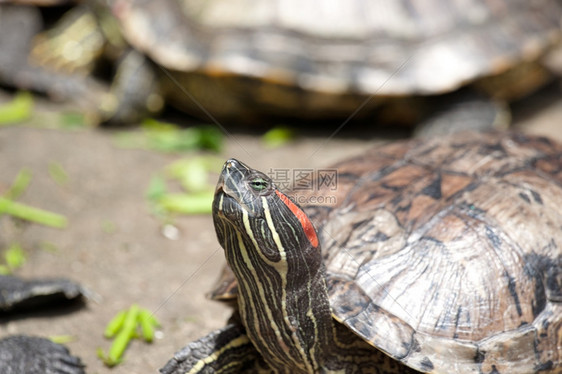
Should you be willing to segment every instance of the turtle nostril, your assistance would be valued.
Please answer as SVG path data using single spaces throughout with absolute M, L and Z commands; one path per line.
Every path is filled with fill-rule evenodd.
M 225 166 L 226 169 L 229 169 L 233 167 L 236 167 L 238 163 L 237 160 L 233 159 L 230 159 L 226 161 Z

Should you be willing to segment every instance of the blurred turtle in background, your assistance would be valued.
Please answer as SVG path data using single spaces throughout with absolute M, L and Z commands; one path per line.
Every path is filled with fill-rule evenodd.
M 161 80 L 168 101 L 193 114 L 205 117 L 209 114 L 218 119 L 240 121 L 258 120 L 264 117 L 312 119 L 347 119 L 351 116 L 369 118 L 378 110 L 377 121 L 415 123 L 424 116 L 419 110 L 425 103 L 424 98 L 450 93 L 468 85 L 482 96 L 462 92 L 438 101 L 450 102 L 451 110 L 443 109 L 448 126 L 457 117 L 461 127 L 488 128 L 498 112 L 496 103 L 523 97 L 548 81 L 549 74 L 542 64 L 542 58 L 561 38 L 562 1 L 556 0 L 511 0 L 445 2 L 441 0 L 392 2 L 355 0 L 338 3 L 333 2 L 280 0 L 276 1 L 106 0 L 118 19 L 124 36 L 130 44 L 166 69 L 173 78 Z M 465 123 L 463 112 L 471 113 L 473 124 Z M 469 102 L 466 111 L 459 103 Z
M 452 121 L 462 128 L 489 128 L 501 111 L 498 103 L 522 97 L 549 81 L 549 73 L 542 64 L 542 58 L 560 39 L 561 0 L 511 0 L 446 2 L 442 0 L 394 2 L 357 0 L 338 4 L 322 2 L 219 0 L 206 1 L 186 0 L 90 0 L 82 4 L 95 9 L 93 20 L 107 40 L 115 39 L 126 40 L 117 50 L 130 50 L 124 45 L 129 44 L 161 67 L 160 91 L 157 82 L 141 69 L 143 58 L 136 54 L 134 68 L 119 71 L 116 77 L 123 77 L 101 104 L 106 117 L 114 117 L 116 122 L 136 117 L 121 113 L 135 114 L 140 117 L 161 107 L 159 92 L 165 96 L 166 101 L 191 114 L 207 119 L 236 122 L 256 122 L 269 118 L 314 120 L 364 118 L 391 123 L 416 123 L 426 115 L 419 108 L 432 108 L 425 99 L 455 92 L 466 85 L 471 88 L 437 101 L 447 104 L 442 111 L 444 120 L 425 123 L 430 128 L 449 127 Z M 105 27 L 113 16 L 120 27 Z M 130 99 L 128 94 L 140 92 L 143 99 Z M 108 29 L 120 30 L 108 37 Z M 82 99 L 79 88 L 73 98 Z M 0 30 L 9 29 L 15 26 L 5 24 Z M 52 53 L 57 49 L 47 48 Z

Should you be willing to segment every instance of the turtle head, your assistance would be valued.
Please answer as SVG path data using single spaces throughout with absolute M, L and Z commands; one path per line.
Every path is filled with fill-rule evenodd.
M 269 177 L 262 172 L 252 169 L 245 164 L 235 159 L 230 159 L 224 165 L 217 184 L 213 206 L 213 215 L 224 216 L 227 220 L 237 222 L 241 208 L 251 216 L 261 216 L 263 211 L 261 204 L 262 197 L 268 198 L 275 191 L 275 186 Z
M 238 301 L 241 317 L 249 338 L 272 368 L 283 370 L 288 367 L 301 367 L 308 372 L 316 372 L 321 365 L 333 328 L 325 280 L 325 271 L 316 232 L 311 222 L 302 209 L 279 190 L 268 176 L 232 158 L 225 163 L 217 185 L 213 206 L 213 218 L 218 239 L 225 252 L 226 259 L 237 279 L 239 288 Z
M 271 261 L 278 261 L 297 250 L 301 252 L 312 250 L 318 252 L 319 242 L 313 225 L 301 208 L 277 188 L 273 181 L 265 174 L 249 167 L 238 160 L 230 159 L 225 163 L 217 184 L 213 206 L 213 216 L 219 241 L 227 253 L 227 259 L 234 249 L 241 250 L 227 241 L 233 239 L 233 235 L 239 236 L 246 244 L 246 250 L 252 254 L 256 251 L 264 255 Z

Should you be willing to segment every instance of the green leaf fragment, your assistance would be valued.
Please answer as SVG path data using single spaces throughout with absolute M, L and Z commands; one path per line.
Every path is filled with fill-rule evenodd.
M 179 128 L 178 127 L 178 126 L 172 123 L 157 120 L 153 118 L 146 118 L 142 120 L 141 126 L 144 130 L 163 131 L 173 131 Z
M 268 131 L 263 135 L 262 139 L 266 147 L 271 148 L 275 148 L 280 147 L 290 142 L 296 138 L 296 133 L 294 129 L 284 126 L 279 126 L 272 129 Z
M 32 179 L 32 175 L 30 169 L 22 168 L 18 173 L 15 179 L 7 193 L 4 196 L 9 199 L 12 200 L 16 199 L 22 195 L 27 188 Z
M 25 264 L 26 260 L 25 253 L 19 244 L 14 243 L 7 249 L 4 256 L 6 264 L 12 272 L 17 269 L 21 267 Z
M 4 105 L 0 106 L 0 125 L 12 124 L 22 122 L 26 120 L 31 117 L 33 109 L 33 99 L 32 95 L 28 92 L 19 92 L 14 98 L 14 99 Z
M 126 313 L 124 321 L 123 320 L 122 330 L 128 331 L 130 334 L 134 333 L 134 332 L 136 328 L 138 316 L 140 312 L 140 308 L 137 304 L 133 304 Z
M 125 148 L 147 148 L 143 133 L 139 131 L 123 131 L 115 133 L 114 138 L 115 143 L 118 147 Z
M 105 233 L 110 234 L 112 234 L 116 232 L 117 230 L 117 225 L 115 222 L 108 220 L 104 220 L 101 224 L 102 229 Z
M 179 180 L 185 190 L 191 192 L 196 192 L 212 188 L 213 186 L 209 181 L 209 172 L 219 172 L 223 162 L 223 160 L 217 157 L 205 156 L 197 157 L 185 159 L 181 159 L 169 165 L 166 169 L 169 175 L 175 179 Z
M 176 125 L 159 121 L 150 118 L 143 121 L 142 126 L 147 137 L 148 144 L 151 148 L 163 151 L 187 151 L 197 149 L 206 149 L 214 151 L 220 151 L 223 139 L 222 133 L 214 126 L 205 125 L 186 128 L 181 128 Z
M 199 129 L 193 128 L 170 131 L 151 131 L 147 133 L 149 144 L 150 147 L 156 150 L 168 152 L 173 152 L 188 151 L 198 149 L 208 149 L 207 143 L 203 133 Z
M 145 309 L 140 311 L 139 317 L 139 321 L 141 326 L 142 335 L 143 339 L 147 342 L 152 342 L 154 338 L 154 328 L 160 325 L 159 323 L 153 315 L 152 313 Z
M 169 194 L 162 197 L 157 203 L 164 209 L 171 212 L 186 214 L 207 214 L 212 212 L 212 204 L 214 197 L 214 189 L 191 194 Z
M 204 190 L 209 187 L 208 178 L 208 174 L 207 170 L 205 166 L 202 162 L 197 162 L 197 159 L 192 162 L 186 167 L 180 181 L 183 188 L 187 191 L 191 191 L 195 192 Z
M 59 247 L 54 243 L 47 241 L 43 241 L 40 243 L 40 247 L 43 251 L 51 253 L 56 253 L 60 251 Z
M 220 172 L 221 169 L 224 162 L 222 158 L 211 155 L 206 155 L 202 156 L 199 156 L 187 158 L 183 158 L 176 161 L 167 166 L 167 170 L 172 177 L 179 178 L 185 173 L 185 169 L 189 169 L 193 163 L 200 164 L 208 171 L 215 172 Z
M 62 228 L 66 227 L 68 223 L 66 217 L 58 214 L 13 201 L 4 197 L 0 197 L 0 214 L 6 214 L 25 220 L 45 225 L 46 226 L 57 228 Z
M 149 186 L 146 193 L 146 198 L 151 201 L 156 201 L 163 197 L 167 192 L 167 188 L 165 179 L 161 175 L 157 175 L 152 177 L 149 183 Z
M 122 310 L 124 311 L 121 311 L 110 321 L 106 327 L 104 334 L 105 338 L 110 338 L 114 337 L 117 333 L 123 327 L 127 314 L 127 310 Z
M 3 257 L 3 264 L 0 264 L 0 274 L 5 275 L 13 274 L 15 270 L 16 270 L 24 265 L 26 261 L 26 257 L 25 253 L 22 248 L 18 243 L 12 243 L 9 248 L 5 250 Z
M 135 330 L 130 331 L 123 329 L 116 336 L 112 344 L 108 354 L 104 361 L 109 367 L 114 366 L 122 362 L 124 353 L 129 343 L 135 334 Z
M 198 136 L 199 136 L 198 140 L 199 148 L 213 151 L 218 152 L 222 149 L 223 139 L 223 134 L 216 127 L 207 125 L 208 126 L 200 126 L 196 128 L 199 132 Z
M 85 127 L 87 125 L 87 121 L 83 113 L 69 112 L 60 114 L 60 122 L 62 127 L 66 129 L 73 129 Z
M 154 328 L 160 324 L 150 311 L 144 308 L 140 308 L 137 304 L 133 304 L 128 310 L 124 310 L 118 313 L 109 323 L 106 327 L 104 334 L 105 338 L 114 338 L 110 349 L 107 355 L 100 349 L 96 352 L 106 365 L 111 367 L 123 362 L 123 355 L 130 341 L 135 338 L 141 338 L 147 342 L 152 342 L 154 338 Z M 140 325 L 142 335 L 139 335 L 137 331 Z
M 139 305 L 133 304 L 125 314 L 121 329 L 119 329 L 112 344 L 108 354 L 104 362 L 109 366 L 114 366 L 121 362 L 123 354 L 132 338 L 134 338 L 136 331 L 137 321 L 139 313 Z
M 50 336 L 49 339 L 55 343 L 61 344 L 65 344 L 71 342 L 75 340 L 75 337 L 71 335 L 58 335 L 54 336 Z
M 189 323 L 194 323 L 198 321 L 199 320 L 197 316 L 193 316 L 189 315 L 183 318 L 183 321 Z
M 151 149 L 166 152 L 179 152 L 204 149 L 214 151 L 218 151 L 222 148 L 223 138 L 222 133 L 216 128 L 208 125 L 185 128 L 181 128 L 173 124 L 158 121 L 154 119 L 145 119 L 142 124 L 142 128 L 140 132 L 122 132 L 117 134 L 116 141 L 119 146 L 130 148 L 140 148 Z
M 3 196 L 0 196 L 0 214 L 6 214 L 25 220 L 57 228 L 64 228 L 67 224 L 67 220 L 64 216 L 24 204 L 12 200 L 21 196 L 30 183 L 32 176 L 30 171 L 26 169 L 21 169 L 7 193 Z
M 181 159 L 167 166 L 166 171 L 169 178 L 177 179 L 188 193 L 167 193 L 165 188 L 166 180 L 159 176 L 153 178 L 149 187 L 147 195 L 150 201 L 154 203 L 152 207 L 154 212 L 165 215 L 169 213 L 192 214 L 207 214 L 212 212 L 212 203 L 214 196 L 214 185 L 209 182 L 209 176 L 211 171 L 219 171 L 222 165 L 222 160 L 216 157 L 206 156 L 185 159 Z
M 68 175 L 64 169 L 59 163 L 55 162 L 50 162 L 48 166 L 48 171 L 50 176 L 57 184 L 61 186 L 65 185 L 68 181 L 69 178 Z
M 109 367 L 113 367 L 123 362 L 123 359 L 116 359 L 110 358 L 110 356 L 105 354 L 102 348 L 99 348 L 95 351 L 97 352 L 97 356 L 102 360 L 105 365 Z

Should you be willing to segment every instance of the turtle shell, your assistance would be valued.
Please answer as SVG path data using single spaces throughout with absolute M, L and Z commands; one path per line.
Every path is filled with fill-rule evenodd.
M 450 373 L 506 373 L 561 372 L 562 365 L 562 210 L 562 147 L 547 139 L 516 134 L 467 134 L 459 136 L 392 143 L 334 166 L 337 170 L 337 189 L 326 186 L 307 194 L 318 194 L 333 205 L 311 205 L 303 207 L 317 227 L 326 265 L 330 300 L 334 318 L 371 344 L 406 365 L 423 372 Z M 226 275 L 213 295 L 229 297 L 237 294 L 232 279 Z M 299 190 L 299 201 L 306 200 L 306 194 Z
M 183 0 L 109 0 L 129 42 L 171 72 L 184 72 L 172 84 L 185 88 L 189 95 L 177 93 L 169 99 L 182 100 L 183 108 L 202 106 L 214 116 L 240 115 L 249 107 L 251 112 L 266 111 L 285 116 L 290 109 L 302 109 L 293 115 L 326 116 L 349 115 L 370 96 L 385 97 L 449 92 L 477 78 L 502 73 L 519 64 L 537 59 L 559 39 L 562 3 L 550 0 L 475 0 L 448 2 L 441 0 L 410 0 L 398 2 L 354 0 L 335 5 L 331 2 L 219 0 L 207 1 Z

